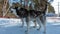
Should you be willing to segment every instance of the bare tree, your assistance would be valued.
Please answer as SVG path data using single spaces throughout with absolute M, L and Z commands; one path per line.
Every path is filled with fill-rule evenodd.
M 7 4 L 8 1 L 6 0 L 4 0 L 3 9 L 2 7 L 3 14 L 3 18 L 5 15 Z
M 54 7 L 50 4 L 48 6 L 48 13 L 55 13 L 55 11 Z
M 0 17 L 4 16 L 3 15 L 2 9 L 4 0 L 0 0 Z

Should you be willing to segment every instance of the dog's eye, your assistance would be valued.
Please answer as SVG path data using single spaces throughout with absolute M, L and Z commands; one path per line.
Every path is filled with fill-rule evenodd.
M 13 11 L 10 12 L 13 13 Z

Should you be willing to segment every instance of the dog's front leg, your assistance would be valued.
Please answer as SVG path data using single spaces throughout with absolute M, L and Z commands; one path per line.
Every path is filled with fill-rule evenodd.
M 27 34 L 29 33 L 29 19 L 31 18 L 27 17 L 26 19 L 27 29 L 25 32 Z
M 25 26 L 24 25 L 24 20 L 25 19 L 21 18 L 22 22 L 22 26 L 21 27 Z
M 32 26 L 35 28 L 37 27 L 36 18 L 37 17 L 34 17 L 34 21 L 33 21 L 35 25 L 36 26 Z

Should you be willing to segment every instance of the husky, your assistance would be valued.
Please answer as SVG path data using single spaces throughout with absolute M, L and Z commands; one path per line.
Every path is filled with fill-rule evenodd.
M 22 28 L 24 24 L 24 22 L 23 18 L 27 19 L 26 20 L 27 28 L 28 29 L 24 32 L 28 33 L 29 31 L 29 22 L 31 18 L 34 18 L 34 21 L 33 21 L 35 25 L 34 27 L 38 26 L 37 25 L 36 20 L 37 16 L 41 22 L 37 23 L 39 24 L 39 28 L 36 30 L 40 30 L 41 26 L 41 23 L 43 25 L 44 29 L 44 33 L 46 33 L 46 15 L 47 3 L 42 11 L 34 10 L 28 10 L 24 8 L 20 7 L 22 8 L 18 9 L 19 7 L 16 6 L 15 8 L 12 8 L 16 10 L 16 13 L 19 17 L 19 19 L 20 17 L 23 23 L 22 24 Z M 42 9 L 42 8 L 41 7 L 41 9 Z
M 20 8 L 18 11 L 18 7 L 13 8 L 16 9 L 16 13 L 19 17 L 19 19 L 20 17 L 23 23 L 22 24 L 22 28 L 24 24 L 24 22 L 23 18 L 25 18 L 26 19 L 27 29 L 28 30 L 24 31 L 28 33 L 29 29 L 29 24 L 30 18 L 34 18 L 34 21 L 33 21 L 35 25 L 34 28 L 37 26 L 36 20 L 37 16 L 41 22 L 40 24 L 39 22 L 38 25 L 39 23 L 39 28 L 36 30 L 40 30 L 41 26 L 41 24 L 42 23 L 44 27 L 44 33 L 46 30 L 46 25 L 45 21 L 46 21 L 45 11 L 42 12 L 42 11 L 30 10 L 24 9 L 26 8 Z

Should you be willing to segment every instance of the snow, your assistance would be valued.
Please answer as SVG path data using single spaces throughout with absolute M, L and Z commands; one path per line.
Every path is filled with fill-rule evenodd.
M 0 34 L 25 34 L 25 30 L 27 29 L 25 25 L 23 28 L 20 27 L 22 22 L 21 21 L 20 19 L 10 19 L 4 18 L 0 18 Z M 46 26 L 47 30 L 46 28 L 46 34 L 60 34 L 60 23 L 58 22 L 51 22 L 53 23 L 49 22 L 46 22 Z M 43 34 L 43 26 L 40 31 L 36 30 L 38 28 L 30 28 L 29 33 L 30 34 Z M 32 23 L 31 23 L 31 25 L 35 25 Z M 31 26 L 31 27 L 32 27 L 33 26 Z
M 46 18 L 47 22 L 52 22 L 50 23 L 55 22 L 60 22 L 60 17 L 48 17 Z

